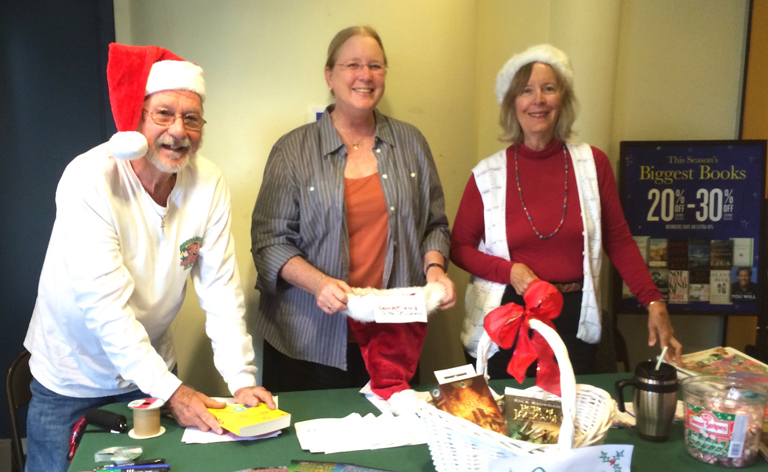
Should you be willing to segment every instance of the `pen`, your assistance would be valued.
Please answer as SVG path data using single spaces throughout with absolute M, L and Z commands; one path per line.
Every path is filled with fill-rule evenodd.
M 171 468 L 169 464 L 148 464 L 142 465 L 122 465 L 108 466 L 104 468 L 95 469 L 101 472 L 102 471 L 110 471 L 133 472 L 167 472 Z
M 150 459 L 135 461 L 119 464 L 115 463 L 115 464 L 97 467 L 94 471 L 100 471 L 114 469 L 124 469 L 136 466 L 156 465 L 161 466 L 165 465 L 169 467 L 165 462 L 165 458 L 159 458 L 155 459 Z

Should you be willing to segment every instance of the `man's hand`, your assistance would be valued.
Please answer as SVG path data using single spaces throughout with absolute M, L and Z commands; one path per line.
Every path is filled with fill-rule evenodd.
M 206 408 L 224 408 L 226 403 L 214 400 L 207 396 L 188 387 L 181 385 L 174 393 L 167 402 L 170 412 L 181 427 L 194 426 L 198 427 L 202 431 L 207 431 L 212 430 L 218 434 L 223 434 L 224 430 L 219 424 L 217 419 Z
M 260 402 L 264 402 L 270 409 L 275 409 L 276 407 L 271 393 L 262 387 L 242 387 L 235 392 L 234 399 L 236 403 L 246 404 L 250 406 L 257 406 Z
M 654 346 L 658 340 L 662 349 L 666 346 L 670 347 L 664 359 L 669 362 L 674 358 L 678 364 L 682 363 L 681 357 L 682 351 L 682 345 L 674 336 L 674 330 L 671 324 L 665 303 L 660 301 L 652 304 L 648 307 L 649 315 L 648 323 L 649 335 L 648 346 Z

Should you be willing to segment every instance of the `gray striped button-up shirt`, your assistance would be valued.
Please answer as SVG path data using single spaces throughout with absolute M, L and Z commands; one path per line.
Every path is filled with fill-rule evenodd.
M 294 358 L 346 369 L 347 320 L 342 314 L 327 315 L 317 307 L 314 295 L 289 284 L 277 275 L 287 260 L 299 255 L 328 276 L 349 281 L 349 247 L 344 196 L 344 174 L 347 150 L 334 128 L 329 107 L 319 121 L 301 127 L 280 138 L 271 151 L 252 217 L 252 253 L 258 274 L 256 288 L 261 292 L 256 327 L 268 342 L 283 353 Z M 422 271 L 423 254 L 433 250 L 439 251 L 448 261 L 450 238 L 448 223 L 444 210 L 444 194 L 429 147 L 424 137 L 414 126 L 388 117 L 375 110 L 376 136 L 373 151 L 378 160 L 378 173 L 389 213 L 387 241 L 383 280 L 383 288 L 425 285 L 425 277 Z

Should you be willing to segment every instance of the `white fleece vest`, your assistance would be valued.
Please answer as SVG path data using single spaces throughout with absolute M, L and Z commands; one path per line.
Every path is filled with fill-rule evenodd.
M 582 303 L 577 338 L 594 345 L 600 340 L 601 324 L 599 304 L 599 277 L 602 258 L 600 197 L 595 164 L 590 146 L 586 144 L 568 144 L 568 149 L 571 154 L 578 191 L 584 230 L 583 289 Z M 478 246 L 478 251 L 510 261 L 506 231 L 506 202 L 507 162 L 505 149 L 481 161 L 472 171 L 483 202 L 485 227 L 484 238 Z M 475 355 L 480 337 L 484 329 L 483 323 L 486 314 L 499 306 L 506 286 L 472 276 L 468 285 L 465 298 L 465 315 L 461 336 L 461 340 L 466 351 Z M 498 351 L 498 345 L 492 344 L 488 357 Z

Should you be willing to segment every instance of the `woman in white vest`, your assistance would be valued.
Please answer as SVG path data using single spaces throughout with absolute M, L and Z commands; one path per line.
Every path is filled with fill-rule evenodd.
M 464 192 L 452 233 L 451 261 L 472 275 L 466 294 L 466 312 L 461 337 L 469 361 L 473 362 L 486 313 L 510 301 L 524 306 L 522 295 L 532 281 L 539 278 L 551 282 L 564 294 L 563 312 L 553 323 L 567 347 L 576 374 L 592 372 L 601 329 L 599 295 L 601 258 L 604 250 L 641 304 L 648 308 L 649 345 L 670 346 L 670 355 L 679 359 L 682 345 L 676 340 L 662 296 L 652 281 L 623 215 L 610 162 L 602 150 L 574 141 L 571 129 L 576 116 L 572 69 L 568 58 L 562 51 L 549 45 L 539 45 L 513 56 L 499 72 L 495 91 L 501 108 L 500 121 L 504 131 L 502 139 L 511 143 L 509 147 L 481 161 L 474 169 Z M 505 371 L 514 349 L 500 351 L 495 344 L 489 354 L 489 373 L 492 378 L 510 377 Z

